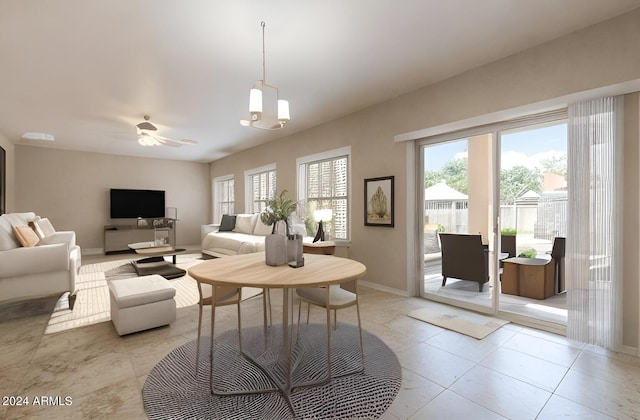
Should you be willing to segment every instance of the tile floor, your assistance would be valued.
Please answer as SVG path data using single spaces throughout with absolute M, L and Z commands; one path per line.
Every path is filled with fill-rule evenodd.
M 361 287 L 361 305 L 363 327 L 381 338 L 395 351 L 403 368 L 403 386 L 394 403 L 384 415 L 382 419 L 550 419 L 555 418 L 640 419 L 640 359 L 608 352 L 603 349 L 570 341 L 563 337 L 509 323 L 481 341 L 425 323 L 406 316 L 412 310 L 433 304 L 418 298 L 406 298 Z M 55 300 L 39 299 L 25 302 L 0 304 L 0 393 L 4 399 L 0 409 L 0 418 L 95 419 L 146 419 L 142 403 L 141 392 L 146 376 L 155 364 L 174 348 L 197 337 L 197 305 L 178 309 L 178 319 L 169 326 L 122 337 L 118 337 L 110 321 L 53 334 L 44 334 Z M 243 323 L 261 322 L 261 297 L 243 303 Z M 220 308 L 216 329 L 220 332 L 235 325 L 234 307 Z M 338 313 L 339 321 L 350 322 L 355 321 L 355 310 L 346 309 Z M 30 406 L 6 406 L 22 395 L 30 398 Z M 324 314 L 316 308 L 311 314 L 320 322 Z M 41 405 L 32 405 L 37 396 Z

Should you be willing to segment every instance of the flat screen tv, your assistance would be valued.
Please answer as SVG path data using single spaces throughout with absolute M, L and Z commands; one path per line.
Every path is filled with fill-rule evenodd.
M 121 189 L 110 189 L 110 216 L 112 219 L 125 218 L 165 218 L 165 191 L 153 190 Z

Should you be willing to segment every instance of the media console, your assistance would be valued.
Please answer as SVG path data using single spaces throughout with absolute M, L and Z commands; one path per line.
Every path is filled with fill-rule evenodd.
M 104 225 L 104 250 L 105 254 L 121 252 L 132 252 L 128 245 L 132 243 L 145 242 L 153 242 L 159 244 L 163 244 L 175 247 L 176 243 L 175 224 L 175 219 L 139 219 L 136 225 Z M 139 223 L 142 220 L 146 223 Z

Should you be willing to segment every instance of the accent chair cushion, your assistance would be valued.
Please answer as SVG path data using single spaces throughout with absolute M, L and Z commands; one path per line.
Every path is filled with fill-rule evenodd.
M 28 226 L 14 226 L 13 230 L 16 237 L 22 246 L 27 247 L 32 247 L 37 245 L 40 239 L 34 231 L 33 229 Z
M 236 216 L 234 215 L 223 215 L 222 218 L 218 231 L 223 232 L 233 231 L 235 227 L 236 223 Z

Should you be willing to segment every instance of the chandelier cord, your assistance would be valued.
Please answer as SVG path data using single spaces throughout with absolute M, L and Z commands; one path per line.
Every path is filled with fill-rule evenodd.
M 261 22 L 262 32 L 262 57 L 263 77 L 263 83 L 266 83 L 266 78 L 265 49 L 265 27 L 266 25 L 264 21 Z

